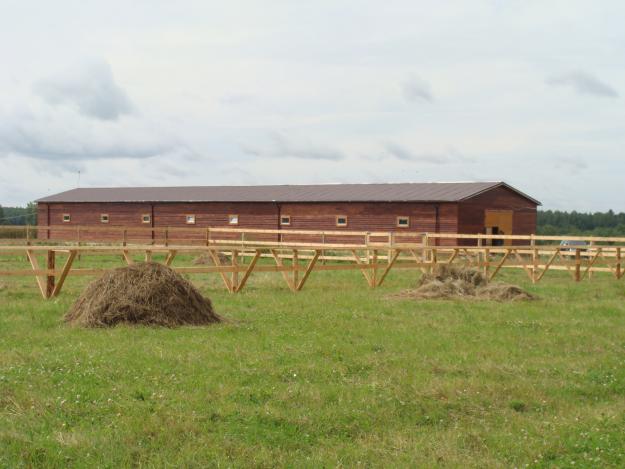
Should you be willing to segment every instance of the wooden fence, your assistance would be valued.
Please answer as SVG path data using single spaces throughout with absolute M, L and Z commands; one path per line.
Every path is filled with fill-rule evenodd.
M 597 274 L 609 274 L 617 280 L 623 277 L 622 255 L 625 250 L 625 238 L 592 238 L 547 236 L 475 235 L 429 233 L 402 233 L 400 237 L 393 233 L 341 232 L 350 242 L 290 242 L 249 240 L 256 235 L 276 235 L 282 230 L 251 230 L 211 228 L 211 238 L 201 245 L 164 243 L 132 244 L 128 242 L 84 245 L 80 242 L 39 245 L 33 238 L 21 244 L 0 243 L 0 259 L 12 256 L 24 260 L 25 265 L 8 269 L 0 270 L 0 276 L 34 276 L 43 298 L 51 298 L 59 294 L 68 276 L 83 275 L 97 275 L 106 270 L 101 268 L 80 268 L 75 266 L 75 260 L 81 256 L 114 256 L 131 265 L 139 254 L 144 261 L 151 261 L 154 254 L 164 254 L 164 263 L 179 272 L 193 274 L 219 274 L 226 288 L 233 293 L 241 291 L 254 272 L 279 272 L 291 290 L 300 292 L 313 272 L 336 270 L 360 270 L 371 289 L 380 286 L 391 271 L 418 270 L 423 272 L 431 270 L 440 264 L 454 264 L 481 269 L 489 282 L 504 269 L 522 269 L 533 282 L 541 281 L 548 271 L 565 271 L 577 282 Z M 173 261 L 181 254 L 209 255 L 213 262 L 212 266 L 173 265 Z M 469 245 L 441 246 L 435 241 L 442 238 L 472 241 Z M 328 232 L 301 231 L 300 234 L 325 240 Z M 584 241 L 584 245 L 560 245 L 564 241 Z M 355 238 L 361 238 L 361 242 L 351 242 Z M 258 262 L 264 258 L 268 262 Z

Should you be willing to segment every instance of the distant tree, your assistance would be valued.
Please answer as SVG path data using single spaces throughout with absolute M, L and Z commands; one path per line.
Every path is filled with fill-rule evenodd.
M 4 218 L 4 212 L 2 207 L 0 204 L 0 225 L 8 224 Z
M 32 202 L 29 202 L 26 207 L 10 207 L 6 206 L 2 208 L 3 215 L 0 215 L 0 225 L 4 224 L 7 225 L 24 225 L 29 224 L 33 225 L 36 224 L 36 204 Z
M 537 221 L 538 226 L 537 229 L 538 234 L 549 235 L 584 235 L 607 236 L 625 236 L 625 213 L 615 213 L 612 209 L 605 212 L 583 213 L 575 211 L 568 212 L 562 211 L 545 210 L 538 212 Z

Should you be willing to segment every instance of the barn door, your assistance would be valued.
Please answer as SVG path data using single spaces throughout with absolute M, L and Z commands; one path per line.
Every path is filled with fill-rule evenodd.
M 492 234 L 509 235 L 513 234 L 512 230 L 513 224 L 513 211 L 507 210 L 485 210 L 485 222 L 486 234 Z M 507 239 L 500 243 L 492 242 L 495 244 L 511 245 L 511 239 Z

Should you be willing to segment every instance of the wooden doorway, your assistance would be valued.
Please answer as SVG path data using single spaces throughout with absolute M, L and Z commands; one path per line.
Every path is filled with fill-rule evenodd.
M 509 210 L 485 210 L 485 219 L 484 221 L 486 234 L 513 235 L 513 211 Z M 499 243 L 493 242 L 494 245 L 511 245 L 511 240 L 507 239 L 505 240 L 494 240 L 497 241 L 501 241 Z

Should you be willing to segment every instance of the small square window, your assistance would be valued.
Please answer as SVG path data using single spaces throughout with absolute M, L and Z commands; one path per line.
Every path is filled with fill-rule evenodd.
M 287 226 L 291 224 L 291 217 L 288 215 L 282 215 L 280 218 L 280 224 L 284 226 Z
M 187 214 L 189 215 L 186 215 L 186 224 L 194 224 L 196 223 L 196 219 L 195 215 L 191 214 L 192 215 Z
M 62 218 L 64 223 L 69 223 L 71 221 L 71 217 L 70 214 L 63 214 L 63 218 Z
M 341 215 L 336 217 L 336 226 L 347 226 L 347 216 Z
M 236 214 L 232 214 L 228 216 L 228 223 L 231 225 L 238 225 L 239 221 L 239 216 Z
M 107 214 L 101 214 L 100 217 L 101 223 L 109 223 L 109 215 Z
M 149 214 L 143 214 L 142 217 L 142 223 L 148 224 L 146 223 L 151 223 L 151 215 Z
M 410 224 L 410 220 L 409 217 L 405 216 L 400 216 L 398 217 L 397 218 L 397 227 L 401 227 L 408 228 Z

